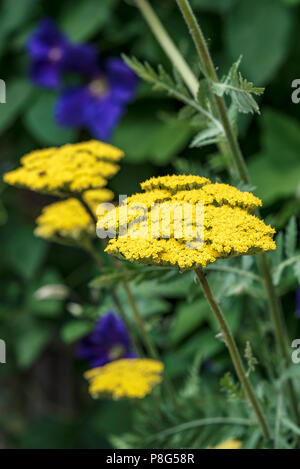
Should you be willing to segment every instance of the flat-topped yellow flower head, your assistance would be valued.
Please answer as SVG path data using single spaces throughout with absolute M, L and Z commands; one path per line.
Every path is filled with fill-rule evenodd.
M 143 398 L 151 392 L 155 385 L 161 382 L 164 365 L 158 361 L 150 359 L 143 359 L 135 358 L 133 359 L 122 359 L 111 362 L 101 367 L 92 369 L 85 373 L 85 378 L 89 380 L 89 393 L 94 397 L 108 397 L 117 400 L 122 398 L 135 399 L 139 399 Z
M 174 175 L 149 179 L 140 186 L 146 191 L 131 196 L 118 207 L 99 217 L 97 226 L 98 230 L 107 233 L 111 238 L 106 249 L 108 253 L 136 263 L 176 267 L 182 270 L 204 267 L 218 259 L 241 255 L 255 254 L 277 248 L 273 239 L 274 230 L 251 213 L 263 203 L 251 193 L 243 192 L 232 186 L 218 183 L 211 183 L 209 179 L 198 176 Z
M 4 176 L 4 181 L 9 184 L 29 189 L 37 192 L 48 193 L 64 197 L 68 196 L 73 193 L 81 193 L 89 189 L 103 188 L 107 183 L 107 180 L 116 174 L 119 170 L 118 161 L 125 155 L 122 151 L 108 144 L 93 140 L 91 141 L 74 144 L 68 144 L 58 148 L 50 148 L 34 151 L 24 156 L 21 160 L 21 166 L 15 170 L 8 173 Z
M 37 227 L 35 230 L 35 234 L 40 237 L 59 241 L 62 238 L 77 240 L 86 235 L 95 235 L 95 224 L 80 201 L 74 198 L 63 200 L 44 207 L 42 214 L 36 219 Z M 106 188 L 101 189 L 85 191 L 82 196 L 85 201 L 96 215 L 96 211 L 99 204 L 105 202 L 112 200 L 114 196 L 113 192 Z

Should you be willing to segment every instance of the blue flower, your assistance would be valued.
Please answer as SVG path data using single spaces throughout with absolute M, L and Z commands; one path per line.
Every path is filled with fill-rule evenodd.
M 106 63 L 97 73 L 92 74 L 91 80 L 87 85 L 72 88 L 63 93 L 59 99 L 56 108 L 56 119 L 60 125 L 74 127 L 80 127 L 88 129 L 93 137 L 106 141 L 110 139 L 114 129 L 125 110 L 126 106 L 135 96 L 138 80 L 134 72 L 119 58 L 111 58 Z
M 137 356 L 131 348 L 130 339 L 126 327 L 123 321 L 118 317 L 114 313 L 110 312 L 100 318 L 97 323 L 93 331 L 81 341 L 77 351 L 78 358 L 89 360 L 91 368 L 102 366 L 108 363 L 121 358 L 133 358 Z
M 97 54 L 97 49 L 90 45 L 80 45 L 72 44 L 59 30 L 55 24 L 51 19 L 45 18 L 39 24 L 28 40 L 27 47 L 29 55 L 31 59 L 30 74 L 32 81 L 39 86 L 55 89 L 61 85 L 61 79 L 63 71 L 69 71 L 81 73 L 89 76 L 98 71 Z

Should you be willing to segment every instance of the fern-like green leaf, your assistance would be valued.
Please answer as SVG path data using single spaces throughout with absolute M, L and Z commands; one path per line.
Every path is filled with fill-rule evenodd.
M 246 375 L 249 377 L 251 373 L 255 370 L 255 368 L 258 363 L 257 359 L 255 358 L 253 354 L 251 345 L 249 341 L 247 341 L 244 355 L 247 361 L 248 365 L 248 369 Z
M 200 83 L 198 96 L 196 100 L 189 93 L 178 73 L 175 70 L 173 78 L 160 64 L 156 71 L 148 62 L 141 63 L 136 57 L 130 58 L 123 54 L 123 59 L 129 67 L 131 67 L 140 78 L 152 84 L 154 90 L 165 91 L 168 95 L 177 99 L 195 110 L 195 112 L 202 114 L 208 127 L 206 130 L 210 133 L 220 134 L 224 133 L 223 127 L 219 120 L 214 116 L 212 110 L 207 107 L 207 103 L 203 103 L 204 83 Z
M 134 57 L 130 58 L 126 55 L 122 55 L 123 59 L 129 67 L 133 69 L 138 76 L 147 82 L 152 84 L 154 90 L 162 91 L 166 91 L 170 95 L 175 97 L 181 100 L 184 98 L 188 100 L 191 98 L 179 75 L 177 73 L 174 78 L 164 69 L 162 65 L 159 65 L 157 71 L 147 62 L 142 63 L 138 59 Z
M 220 379 L 221 390 L 227 394 L 229 398 L 244 399 L 244 394 L 242 389 L 240 385 L 240 383 L 236 383 L 233 378 L 230 372 L 228 372 Z

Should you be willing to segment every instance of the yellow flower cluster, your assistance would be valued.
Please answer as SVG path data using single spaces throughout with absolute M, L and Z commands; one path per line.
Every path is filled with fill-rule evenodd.
M 60 196 L 68 196 L 72 193 L 81 193 L 86 190 L 91 189 L 102 188 L 107 184 L 107 180 L 116 174 L 119 169 L 118 162 L 124 155 L 122 151 L 108 144 L 94 140 L 75 144 L 68 144 L 58 148 L 50 148 L 34 151 L 24 156 L 21 160 L 21 166 L 15 170 L 8 173 L 4 176 L 4 181 L 9 184 L 26 188 L 39 192 L 54 194 Z
M 95 227 L 93 221 L 80 201 L 74 198 L 63 200 L 49 205 L 44 208 L 41 215 L 36 219 L 37 227 L 34 233 L 38 236 L 48 239 L 67 238 L 77 240 L 85 234 L 91 235 L 95 233 Z M 98 204 L 112 200 L 114 196 L 113 192 L 106 188 L 101 189 L 90 190 L 83 193 L 83 198 L 90 207 L 92 211 L 96 214 Z
M 163 367 L 163 363 L 150 359 L 122 359 L 108 363 L 101 367 L 95 368 L 85 373 L 85 377 L 89 380 L 89 393 L 94 397 L 109 397 L 115 400 L 122 398 L 137 399 L 143 398 L 152 391 L 155 385 L 161 382 L 162 378 Z
M 110 254 L 138 263 L 177 267 L 183 270 L 204 266 L 218 259 L 245 254 L 254 254 L 276 248 L 273 238 L 274 230 L 250 212 L 261 205 L 261 201 L 251 193 L 241 191 L 231 185 L 212 183 L 207 179 L 199 176 L 174 175 L 149 179 L 140 185 L 145 192 L 133 195 L 123 202 L 121 206 L 103 215 L 99 214 L 97 227 L 115 237 L 109 241 L 106 251 Z
M 223 449 L 221 450 L 228 449 L 241 449 L 242 447 L 242 442 L 233 438 L 229 438 L 220 444 L 214 447 L 214 449 Z

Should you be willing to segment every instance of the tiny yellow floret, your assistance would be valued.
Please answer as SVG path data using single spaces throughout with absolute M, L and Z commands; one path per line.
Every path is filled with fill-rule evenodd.
M 85 378 L 89 380 L 89 393 L 94 397 L 108 397 L 117 400 L 122 398 L 135 399 L 142 399 L 151 392 L 155 385 L 162 381 L 162 375 L 164 366 L 161 362 L 150 359 L 143 359 L 136 358 L 132 359 L 122 359 L 111 362 L 101 367 L 95 368 L 90 370 L 85 373 Z
M 204 267 L 220 258 L 257 254 L 277 248 L 273 239 L 275 231 L 251 212 L 262 205 L 261 201 L 251 193 L 241 191 L 234 187 L 226 184 L 212 183 L 206 178 L 198 176 L 175 175 L 152 178 L 140 185 L 145 192 L 135 194 L 127 199 L 118 207 L 105 214 L 99 214 L 97 228 L 106 232 L 111 238 L 105 251 L 115 256 L 135 263 L 175 267 L 181 270 L 190 270 L 199 267 Z

